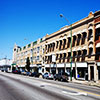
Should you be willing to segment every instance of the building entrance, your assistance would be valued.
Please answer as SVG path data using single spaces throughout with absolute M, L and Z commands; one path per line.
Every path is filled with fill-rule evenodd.
M 90 66 L 90 80 L 94 80 L 94 66 Z
M 100 81 L 100 69 L 98 69 L 98 78 Z

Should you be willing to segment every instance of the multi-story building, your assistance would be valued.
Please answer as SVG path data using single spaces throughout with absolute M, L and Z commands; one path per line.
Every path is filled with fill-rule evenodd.
M 100 33 L 99 35 L 100 31 L 100 11 L 98 11 L 93 14 L 91 11 L 88 16 L 89 17 L 83 18 L 85 19 L 80 20 L 77 22 L 72 24 L 72 72 L 73 78 L 79 79 L 78 78 L 89 80 L 93 80 L 96 81 L 100 79 Z M 70 35 L 71 27 L 69 26 L 65 26 L 58 31 L 47 36 L 46 35 L 45 53 L 45 66 L 46 70 L 51 72 L 53 73 L 66 72 L 70 72 L 71 70 L 70 64 L 71 62 L 71 33 Z M 54 60 L 55 59 L 57 60 Z
M 56 32 L 53 33 L 49 35 L 46 35 L 45 37 L 23 47 L 22 48 L 15 45 L 13 55 L 14 55 L 13 60 L 19 67 L 25 67 L 25 62 L 27 57 L 29 57 L 31 62 L 31 66 L 33 70 L 35 70 L 39 69 L 40 73 L 41 71 L 43 72 L 48 71 L 54 74 L 56 73 L 63 72 L 68 72 L 70 73 L 72 71 L 72 75 L 74 79 L 82 79 L 92 81 L 90 80 L 96 81 L 100 80 L 100 11 L 96 11 L 95 13 L 90 12 L 88 16 L 87 17 L 76 22 L 72 24 L 72 38 L 70 32 L 71 32 L 71 28 L 70 25 L 62 28 Z M 71 53 L 72 55 L 72 69 L 71 68 Z M 71 37 L 72 39 L 72 52 L 71 49 Z
M 45 36 L 44 38 L 38 39 L 38 40 L 31 43 L 23 47 L 18 46 L 15 44 L 13 51 L 13 63 L 16 64 L 17 67 L 22 70 L 23 68 L 25 71 L 26 60 L 29 56 L 30 62 L 30 66 L 32 71 L 37 71 L 42 73 L 43 69 L 42 71 L 42 67 L 44 70 L 44 59 L 43 61 L 44 57 L 44 54 L 43 56 L 44 52 L 44 50 L 45 44 L 44 46 L 45 42 L 44 44 Z

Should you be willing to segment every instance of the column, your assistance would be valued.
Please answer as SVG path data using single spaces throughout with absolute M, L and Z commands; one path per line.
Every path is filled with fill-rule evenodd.
M 95 82 L 98 81 L 98 75 L 97 66 L 98 65 L 94 64 L 94 80 Z
M 77 71 L 77 67 L 75 62 L 75 71 L 76 79 L 77 79 L 78 74 Z
M 88 79 L 90 82 L 90 66 L 88 64 Z

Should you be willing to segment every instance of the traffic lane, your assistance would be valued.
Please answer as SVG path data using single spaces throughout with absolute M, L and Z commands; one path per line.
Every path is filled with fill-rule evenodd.
M 22 97 L 22 92 L 18 91 L 18 87 L 16 90 L 14 86 L 8 83 L 8 81 L 11 81 L 9 79 L 5 80 L 3 76 L 2 78 L 0 74 L 0 100 L 28 100 L 30 99 L 26 96 L 24 96 L 24 93 Z M 20 90 L 20 89 L 19 88 L 19 90 Z
M 57 82 L 52 80 L 48 80 L 37 78 L 25 76 L 13 74 L 4 73 L 2 73 L 11 77 L 15 77 L 21 79 L 19 78 L 23 79 L 21 78 L 26 79 L 30 81 L 33 80 L 37 80 L 39 84 L 39 82 L 46 82 L 47 85 L 47 83 L 50 84 L 50 83 L 54 85 L 52 86 L 55 86 L 65 88 L 68 90 L 73 90 L 74 91 L 88 93 L 91 97 L 91 95 L 94 96 L 99 96 L 100 98 L 100 88 L 89 86 L 81 84 L 77 84 L 71 83 L 61 82 L 57 81 Z M 33 82 L 35 83 L 36 81 Z M 37 83 L 35 84 L 37 85 Z
M 58 81 L 48 80 L 44 79 L 34 78 L 34 80 L 37 80 L 45 82 L 54 84 L 58 85 L 65 86 L 75 89 L 84 90 L 82 91 L 90 92 L 100 95 L 100 88 L 99 87 L 84 85 L 86 84 L 82 84 L 70 82 L 62 82 Z
M 52 91 L 50 91 L 41 87 L 41 86 L 39 87 L 29 84 L 20 80 L 9 77 L 4 75 L 0 75 L 0 82 L 1 80 L 3 84 L 0 84 L 0 87 L 1 85 L 3 89 L 4 87 L 4 94 L 6 95 L 1 94 L 0 98 L 2 99 L 0 100 L 73 100 L 72 98 L 68 97 L 65 96 L 65 97 L 62 95 Z M 0 93 L 2 92 L 0 89 Z
M 30 84 L 33 84 L 34 82 L 35 88 L 37 86 L 42 88 L 45 89 L 47 90 L 45 91 L 50 91 L 54 93 L 55 91 L 56 93 L 57 94 L 62 95 L 67 98 L 70 97 L 68 98 L 73 98 L 73 100 L 77 99 L 75 100 L 77 100 L 81 98 L 83 100 L 87 99 L 90 100 L 100 100 L 100 95 L 98 99 L 97 95 L 94 94 L 90 95 L 86 95 L 88 94 L 84 92 L 86 91 L 82 91 L 78 90 L 78 91 L 75 89 L 67 87 L 60 85 L 53 84 L 49 82 L 47 82 L 39 81 L 39 79 L 37 80 L 33 78 L 25 76 L 26 77 L 24 77 L 17 75 L 14 74 L 13 76 L 9 74 L 10 78 L 12 79 L 13 77 L 13 80 L 22 81 L 26 82 Z M 49 81 L 51 80 L 46 80 Z M 17 79 L 14 79 L 15 78 Z

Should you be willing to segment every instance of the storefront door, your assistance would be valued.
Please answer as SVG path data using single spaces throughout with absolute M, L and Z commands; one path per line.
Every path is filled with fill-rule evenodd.
M 94 66 L 90 66 L 90 80 L 94 80 Z

